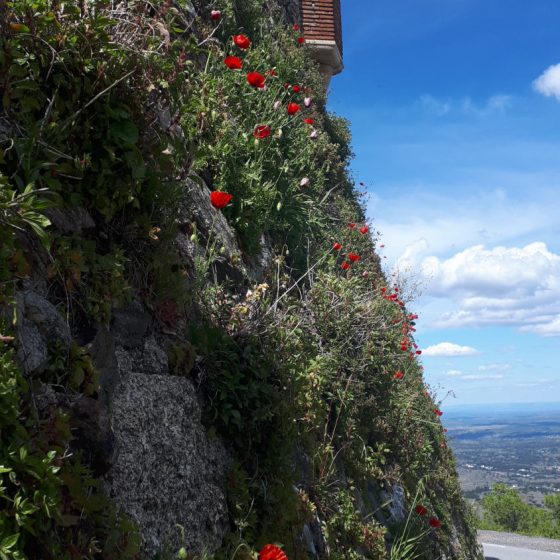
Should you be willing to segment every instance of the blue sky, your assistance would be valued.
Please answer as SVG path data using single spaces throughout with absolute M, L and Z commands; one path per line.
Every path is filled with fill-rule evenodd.
M 456 396 L 445 401 L 447 405 L 489 402 L 560 401 L 560 393 L 560 171 L 560 2 L 553 0 L 342 0 L 345 71 L 331 80 L 330 109 L 351 121 L 355 157 L 352 167 L 356 181 L 364 181 L 368 187 L 367 208 L 369 220 L 381 233 L 387 274 L 395 274 L 410 298 L 409 308 L 419 313 L 417 340 L 422 348 L 427 380 L 443 398 L 450 390 Z

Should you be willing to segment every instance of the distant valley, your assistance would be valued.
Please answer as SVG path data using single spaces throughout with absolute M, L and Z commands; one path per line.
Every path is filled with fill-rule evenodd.
M 527 502 L 542 506 L 544 495 L 560 491 L 560 403 L 539 403 L 535 404 L 512 404 L 460 406 L 450 407 L 446 410 L 444 425 L 448 430 L 449 441 L 456 457 L 461 484 L 467 498 L 478 500 L 496 482 L 503 482 L 516 487 Z

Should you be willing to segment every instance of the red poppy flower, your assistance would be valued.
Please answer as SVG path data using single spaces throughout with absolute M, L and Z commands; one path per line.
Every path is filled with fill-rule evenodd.
M 301 27 L 297 24 L 294 24 L 292 27 L 292 28 L 294 31 L 298 31 L 300 28 Z
M 365 225 L 364 226 L 359 229 L 359 230 L 361 234 L 365 234 L 369 231 L 369 227 Z
M 258 560 L 289 560 L 285 554 L 277 545 L 267 544 L 259 553 Z
M 435 410 L 434 408 L 434 413 L 439 417 L 441 417 L 443 414 L 444 413 L 440 410 L 436 408 Z
M 214 21 L 219 21 L 221 18 L 221 12 L 218 10 L 212 10 L 210 14 L 210 19 Z
M 351 222 L 350 223 L 349 221 L 348 226 L 350 229 L 354 229 L 356 225 L 355 223 Z
M 420 504 L 416 506 L 415 510 L 417 514 L 421 516 L 425 516 L 428 512 L 427 508 Z
M 314 123 L 314 119 L 312 118 L 306 118 L 305 117 L 304 122 L 309 125 L 313 125 Z
M 236 70 L 242 68 L 242 61 L 239 57 L 233 56 L 227 56 L 224 60 L 225 65 L 230 69 Z
M 303 45 L 305 43 L 305 39 L 304 37 L 300 37 L 297 39 L 298 43 L 298 44 Z
M 264 139 L 271 135 L 271 130 L 270 126 L 266 125 L 257 125 L 254 130 L 253 132 L 253 136 L 258 139 Z
M 299 93 L 301 91 L 301 87 L 298 85 L 293 85 L 292 87 L 292 91 L 296 93 Z
M 210 200 L 213 207 L 217 209 L 222 209 L 229 204 L 233 197 L 233 195 L 220 191 L 214 191 L 210 193 Z
M 345 261 L 341 264 L 341 268 L 344 270 L 348 270 L 350 267 L 350 263 L 349 263 Z
M 284 83 L 283 87 L 285 88 L 283 89 L 288 89 L 290 86 L 290 84 L 286 82 L 287 83 Z
M 260 88 L 260 89 L 264 88 L 265 84 L 265 78 L 263 75 L 258 72 L 251 72 L 247 73 L 247 80 L 250 85 L 256 88 Z
M 247 36 L 241 34 L 239 35 L 233 35 L 232 38 L 235 45 L 244 50 L 246 50 L 251 45 L 251 41 L 250 40 Z
M 292 103 L 289 103 L 287 109 L 289 115 L 293 115 L 297 113 L 300 109 L 302 107 L 296 103 Z
M 393 376 L 394 379 L 402 379 L 404 376 L 403 372 L 399 371 L 397 371 Z
M 428 524 L 432 527 L 436 529 L 439 529 L 441 526 L 441 522 L 438 518 L 434 517 L 428 520 Z
M 335 251 L 339 251 L 342 247 L 343 246 L 339 243 L 337 242 L 333 244 L 333 248 Z
M 356 262 L 360 260 L 362 258 L 357 254 L 353 253 L 349 253 L 348 255 L 348 259 L 353 262 Z

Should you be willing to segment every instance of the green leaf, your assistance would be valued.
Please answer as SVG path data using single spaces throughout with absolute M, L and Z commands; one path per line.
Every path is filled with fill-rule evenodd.
M 1 541 L 0 542 L 0 548 L 6 551 L 12 548 L 16 545 L 19 538 L 19 533 L 16 533 L 5 538 Z

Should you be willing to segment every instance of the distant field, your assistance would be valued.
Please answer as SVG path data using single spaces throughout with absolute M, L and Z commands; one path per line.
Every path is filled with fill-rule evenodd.
M 467 498 L 479 499 L 495 482 L 503 482 L 516 486 L 527 501 L 536 505 L 542 505 L 543 495 L 560 491 L 560 403 L 540 404 L 459 406 L 447 408 L 444 424 L 447 429 L 451 445 L 456 457 L 462 486 Z

